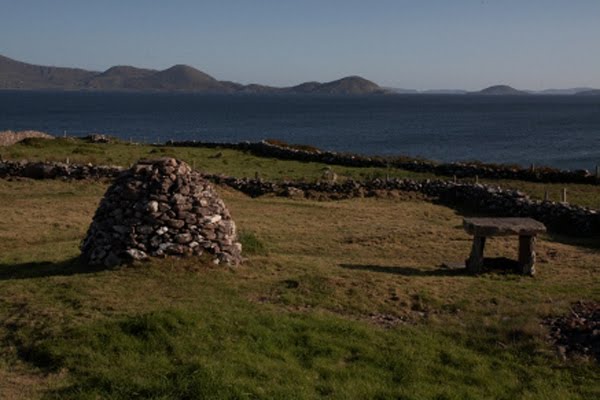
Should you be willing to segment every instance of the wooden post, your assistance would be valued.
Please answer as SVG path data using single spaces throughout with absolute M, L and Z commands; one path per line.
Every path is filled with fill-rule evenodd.
M 453 182 L 456 183 L 457 183 L 457 176 L 455 175 L 453 175 Z
M 535 246 L 536 236 L 519 236 L 519 256 L 520 272 L 525 275 L 529 275 L 531 276 L 535 275 L 535 260 L 536 262 Z
M 545 190 L 544 195 L 544 201 L 549 201 L 549 194 L 547 190 Z
M 561 202 L 566 203 L 567 203 L 567 189 L 565 188 L 562 189 Z
M 479 179 L 478 175 L 475 175 L 475 183 L 478 184 L 479 183 Z
M 256 171 L 255 174 L 255 180 L 259 180 L 260 178 L 258 171 Z
M 535 165 L 533 162 L 530 167 L 530 171 L 533 172 L 535 172 Z
M 484 255 L 484 251 L 486 238 L 483 236 L 474 236 L 472 246 L 471 253 L 466 263 L 466 267 L 468 272 L 475 274 L 480 273 L 483 267 Z
M 70 164 L 70 161 L 68 156 L 66 159 L 66 164 Z

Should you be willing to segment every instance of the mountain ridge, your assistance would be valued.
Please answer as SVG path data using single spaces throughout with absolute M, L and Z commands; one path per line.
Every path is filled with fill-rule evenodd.
M 388 93 L 385 89 L 373 82 L 358 76 L 350 76 L 324 83 L 312 81 L 289 87 L 275 87 L 257 84 L 246 85 L 235 82 L 221 81 L 202 71 L 184 64 L 178 64 L 164 70 L 154 70 L 125 65 L 118 65 L 101 72 L 91 71 L 75 68 L 44 66 L 25 63 L 0 55 L 0 89 L 27 90 L 80 90 L 103 91 L 162 91 L 216 93 L 240 93 L 244 94 L 265 93 L 351 95 Z
M 93 71 L 77 68 L 36 65 L 16 60 L 0 55 L 0 90 L 67 90 L 100 91 L 156 91 L 193 92 L 223 94 L 299 94 L 326 95 L 398 94 L 493 95 L 598 95 L 600 90 L 587 87 L 578 87 L 566 89 L 519 90 L 507 85 L 493 85 L 479 91 L 469 91 L 457 89 L 418 90 L 388 87 L 382 87 L 375 83 L 362 77 L 354 75 L 327 82 L 310 81 L 287 87 L 277 87 L 255 83 L 247 84 L 220 80 L 202 71 L 188 65 L 178 64 L 164 70 L 147 69 L 128 65 L 115 65 L 103 71 Z

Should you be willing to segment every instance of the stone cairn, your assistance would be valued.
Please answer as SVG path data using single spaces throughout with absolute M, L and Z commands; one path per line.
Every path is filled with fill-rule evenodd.
M 225 205 L 208 181 L 184 162 L 171 158 L 163 158 L 156 160 L 142 160 L 119 176 L 106 192 L 81 247 L 82 255 L 87 262 L 94 265 L 114 266 L 135 260 L 143 260 L 149 257 L 184 256 L 211 254 L 214 264 L 225 263 L 235 266 L 241 262 L 241 245 L 237 240 L 236 227 Z

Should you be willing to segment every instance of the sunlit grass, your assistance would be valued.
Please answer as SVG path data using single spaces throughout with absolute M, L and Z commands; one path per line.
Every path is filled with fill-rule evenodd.
M 538 247 L 538 276 L 530 278 L 508 273 L 491 273 L 476 277 L 439 267 L 442 263 L 465 260 L 471 243 L 461 226 L 461 216 L 451 209 L 419 200 L 373 199 L 327 202 L 273 198 L 252 199 L 228 189 L 219 189 L 241 232 L 248 260 L 239 268 L 208 266 L 195 259 L 161 260 L 108 270 L 90 268 L 77 261 L 78 247 L 107 184 L 95 183 L 25 180 L 12 182 L 0 181 L 0 356 L 0 392 L 3 398 L 230 398 L 403 398 L 407 399 L 522 398 L 598 398 L 597 363 L 581 361 L 562 361 L 545 340 L 545 328 L 539 324 L 543 316 L 565 312 L 574 300 L 599 298 L 600 253 L 592 248 L 572 246 L 543 236 Z M 488 255 L 514 257 L 517 251 L 515 238 L 495 238 L 489 241 Z

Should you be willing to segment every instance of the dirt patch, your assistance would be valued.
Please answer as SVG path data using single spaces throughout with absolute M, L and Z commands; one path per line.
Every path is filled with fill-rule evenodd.
M 543 322 L 550 327 L 550 333 L 549 337 L 556 346 L 559 352 L 563 357 L 572 356 L 588 358 L 594 358 L 600 363 L 600 302 L 588 301 L 580 301 L 572 305 L 568 314 L 560 317 L 550 317 Z

